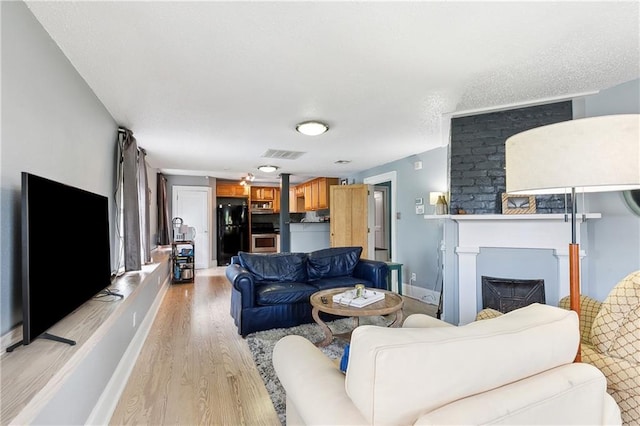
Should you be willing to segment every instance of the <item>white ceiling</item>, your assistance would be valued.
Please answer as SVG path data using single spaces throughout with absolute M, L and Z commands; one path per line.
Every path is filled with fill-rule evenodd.
M 344 176 L 445 145 L 448 133 L 440 131 L 449 115 L 533 103 L 601 90 L 640 77 L 640 14 L 638 1 L 567 2 L 447 1 L 401 2 L 336 2 L 204 1 L 186 2 L 146 1 L 26 1 L 30 9 L 119 124 L 132 130 L 140 146 L 146 149 L 150 165 L 170 174 L 202 175 L 238 179 L 250 171 L 261 181 L 278 179 L 255 170 L 259 164 L 275 164 L 295 182 L 314 176 Z M 330 132 L 310 138 L 294 132 L 296 122 L 317 118 L 330 124 Z M 260 157 L 269 149 L 306 152 L 297 160 L 275 160 Z M 336 165 L 335 160 L 353 160 L 349 165 Z

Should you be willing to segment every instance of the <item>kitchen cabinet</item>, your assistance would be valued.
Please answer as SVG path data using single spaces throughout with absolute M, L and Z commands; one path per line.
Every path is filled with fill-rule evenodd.
M 278 188 L 272 187 L 259 187 L 251 186 L 251 201 L 275 201 L 275 193 Z
M 327 209 L 330 207 L 330 193 L 329 188 L 333 185 L 338 185 L 339 179 L 335 178 L 320 177 L 296 186 L 295 191 L 297 200 L 298 199 L 304 199 L 304 211 L 313 211 Z M 296 202 L 296 206 L 298 207 L 301 205 Z M 299 193 L 303 195 L 296 195 Z
M 312 188 L 311 182 L 306 182 L 303 187 L 304 189 L 304 207 L 305 211 L 313 211 Z
M 281 204 L 280 199 L 280 189 L 278 188 L 274 188 L 274 196 L 273 203 L 274 213 L 279 213 L 281 209 L 280 208 Z
M 216 197 L 247 197 L 247 187 L 243 186 L 236 182 L 223 182 L 219 180 L 216 183 Z
M 322 178 L 318 178 L 317 210 L 330 208 L 330 187 L 333 185 L 338 185 L 338 178 Z
M 305 213 L 304 202 L 304 190 L 302 186 L 298 186 L 300 187 L 290 188 L 289 210 L 293 213 Z

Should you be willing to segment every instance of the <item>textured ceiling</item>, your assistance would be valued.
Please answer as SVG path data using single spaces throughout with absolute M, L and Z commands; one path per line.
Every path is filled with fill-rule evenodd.
M 640 14 L 638 1 L 570 2 L 455 2 L 271 2 L 57 1 L 25 2 L 119 124 L 132 130 L 140 145 L 147 150 L 150 165 L 168 173 L 202 175 L 236 179 L 251 171 L 262 181 L 275 178 L 254 169 L 260 164 L 274 163 L 296 183 L 310 176 L 343 176 L 445 145 L 447 134 L 441 131 L 449 115 L 533 103 L 601 90 L 640 77 Z M 296 122 L 317 118 L 330 124 L 329 133 L 309 138 L 294 132 Z M 271 160 L 260 157 L 269 149 L 305 152 L 297 160 Z M 353 160 L 347 165 L 337 165 L 335 160 Z

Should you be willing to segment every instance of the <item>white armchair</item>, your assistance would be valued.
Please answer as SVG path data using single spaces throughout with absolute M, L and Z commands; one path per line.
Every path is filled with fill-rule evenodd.
M 573 363 L 579 340 L 578 319 L 574 312 L 546 305 L 535 304 L 492 319 L 457 327 L 423 315 L 413 315 L 407 318 L 402 329 L 396 329 L 372 326 L 359 326 L 352 334 L 348 368 L 345 375 L 309 341 L 299 336 L 288 336 L 280 340 L 274 349 L 273 361 L 276 372 L 287 394 L 287 424 L 396 424 L 581 424 L 621 424 L 619 407 L 606 391 L 605 376 L 592 365 Z

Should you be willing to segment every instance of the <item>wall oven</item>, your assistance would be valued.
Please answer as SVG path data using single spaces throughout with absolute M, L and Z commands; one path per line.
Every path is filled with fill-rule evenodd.
M 252 234 L 252 238 L 251 253 L 276 253 L 278 250 L 278 234 L 274 233 L 270 233 L 268 234 Z

